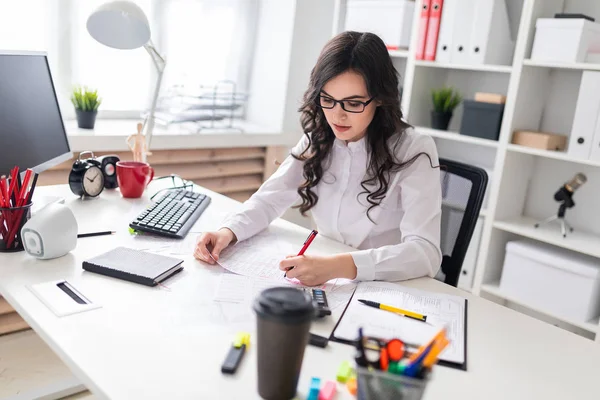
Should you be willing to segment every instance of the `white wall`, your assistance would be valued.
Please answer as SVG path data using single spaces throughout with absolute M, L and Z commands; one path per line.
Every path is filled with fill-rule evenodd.
M 257 33 L 254 52 L 253 64 L 249 82 L 249 98 L 246 117 L 250 122 L 280 130 L 283 125 L 287 86 L 292 46 L 292 37 L 294 25 L 295 0 L 260 0 L 257 27 Z
M 283 132 L 285 142 L 290 148 L 297 143 L 303 133 L 299 121 L 300 116 L 298 109 L 308 85 L 310 74 L 324 45 L 332 36 L 335 0 L 261 0 L 260 6 L 254 65 L 251 77 L 251 99 L 248 106 L 248 117 L 250 121 L 275 127 Z M 312 226 L 312 220 L 308 217 L 302 217 L 297 209 L 290 209 L 284 214 L 283 218 L 308 228 Z
M 297 0 L 294 22 L 292 49 L 290 56 L 289 77 L 284 114 L 283 131 L 290 136 L 291 144 L 295 144 L 301 136 L 302 132 L 299 120 L 300 115 L 297 110 L 301 104 L 303 95 L 308 86 L 310 74 L 322 49 L 328 40 L 331 39 L 334 20 L 334 10 L 335 2 L 331 0 Z

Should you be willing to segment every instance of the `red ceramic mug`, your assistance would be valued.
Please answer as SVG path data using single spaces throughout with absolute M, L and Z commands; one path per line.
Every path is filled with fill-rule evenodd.
M 147 163 L 131 161 L 119 161 L 116 165 L 117 180 L 122 196 L 128 198 L 137 198 L 141 197 L 147 185 L 154 178 L 154 169 Z

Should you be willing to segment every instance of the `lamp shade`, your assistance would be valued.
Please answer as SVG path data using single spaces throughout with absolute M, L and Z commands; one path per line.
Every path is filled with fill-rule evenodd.
M 120 49 L 133 49 L 141 47 L 149 42 L 151 36 L 149 22 L 143 10 L 137 5 L 130 1 L 113 1 L 104 4 L 99 7 L 88 17 L 87 24 L 87 29 L 91 36 L 97 41 L 109 47 Z

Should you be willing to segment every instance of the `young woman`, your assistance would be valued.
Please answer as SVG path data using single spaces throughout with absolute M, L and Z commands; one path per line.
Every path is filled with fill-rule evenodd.
M 225 220 L 220 231 L 203 233 L 200 237 L 194 254 L 197 259 L 210 263 L 232 242 L 245 240 L 266 228 L 272 222 L 300 199 L 299 209 L 303 214 L 310 210 L 320 234 L 354 247 L 358 251 L 328 256 L 291 256 L 281 261 L 279 266 L 282 271 L 294 266 L 286 275 L 308 285 L 316 285 L 338 277 L 359 280 L 402 280 L 424 276 L 435 276 L 443 259 L 440 249 L 441 198 L 440 176 L 436 146 L 432 139 L 414 132 L 401 116 L 398 76 L 383 42 L 378 36 L 369 33 L 345 32 L 334 38 L 324 47 L 310 77 L 310 83 L 300 110 L 304 135 L 278 169 L 242 207 L 240 211 Z

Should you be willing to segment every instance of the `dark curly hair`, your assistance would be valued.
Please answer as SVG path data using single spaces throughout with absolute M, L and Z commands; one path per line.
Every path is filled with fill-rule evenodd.
M 361 75 L 365 80 L 369 96 L 375 98 L 379 103 L 366 134 L 367 147 L 370 155 L 366 174 L 361 183 L 370 205 L 367 214 L 376 206 L 380 204 L 387 192 L 391 174 L 411 165 L 421 154 L 427 156 L 433 169 L 431 158 L 427 153 L 420 153 L 402 163 L 395 156 L 396 147 L 400 144 L 405 130 L 411 126 L 404 121 L 400 106 L 399 75 L 392 62 L 384 42 L 376 34 L 347 31 L 336 36 L 325 45 L 310 76 L 309 86 L 304 95 L 302 107 L 300 107 L 302 128 L 309 141 L 307 148 L 299 155 L 291 154 L 295 158 L 304 162 L 303 175 L 305 181 L 297 190 L 303 202 L 296 206 L 304 216 L 318 202 L 318 196 L 311 190 L 322 180 L 324 163 L 331 151 L 335 136 L 325 117 L 323 111 L 317 104 L 322 89 L 329 80 L 344 72 L 351 70 Z

